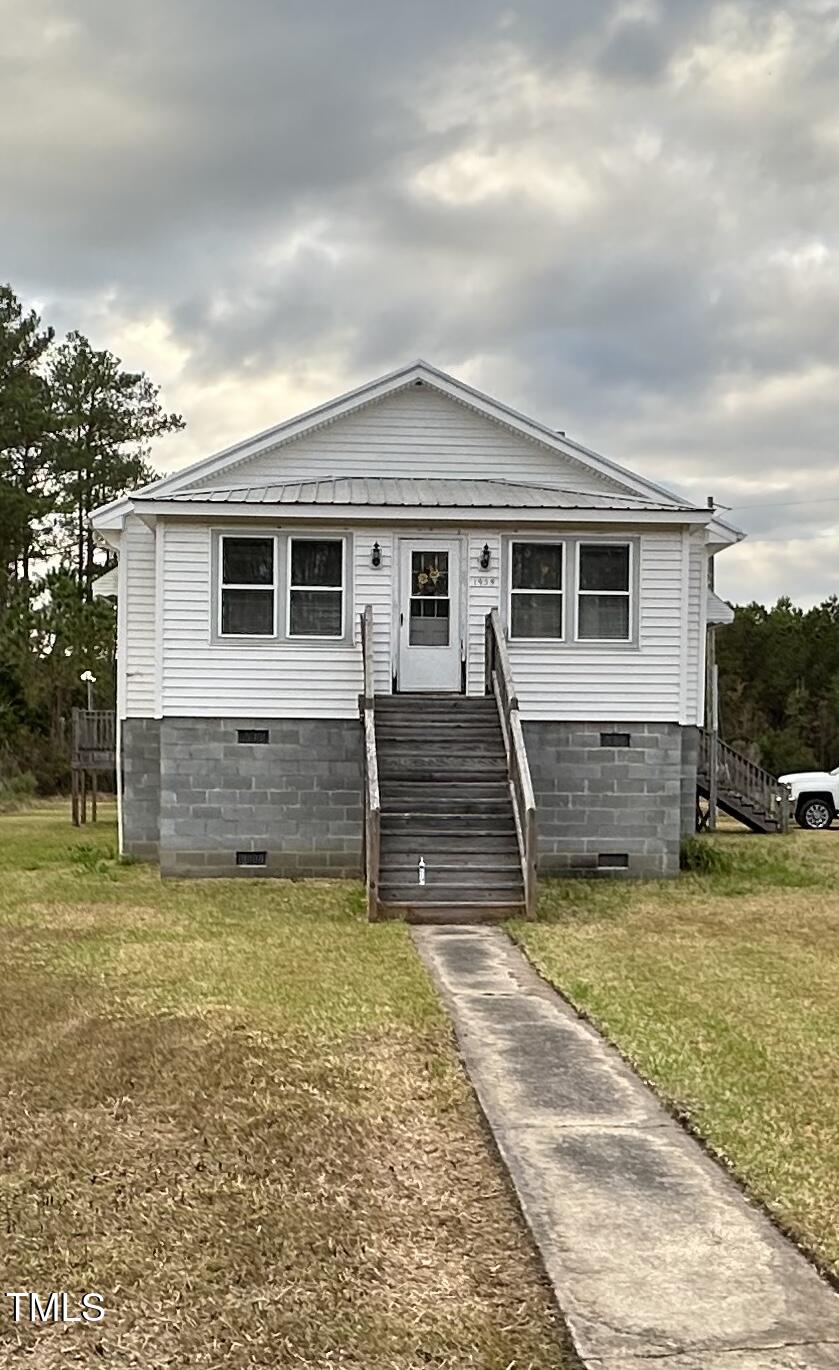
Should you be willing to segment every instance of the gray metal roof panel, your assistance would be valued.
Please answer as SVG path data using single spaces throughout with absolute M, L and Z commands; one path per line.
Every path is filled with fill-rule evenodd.
M 363 476 L 345 476 L 225 488 L 191 489 L 162 496 L 173 503 L 215 503 L 248 505 L 379 506 L 445 508 L 526 508 L 652 510 L 681 512 L 685 506 L 654 502 L 641 497 L 593 493 L 494 479 L 470 479 Z M 135 497 L 139 500 L 157 498 L 151 495 Z

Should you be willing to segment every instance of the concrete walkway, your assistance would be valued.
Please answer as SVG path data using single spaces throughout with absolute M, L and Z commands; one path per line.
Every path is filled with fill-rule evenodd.
M 839 1297 L 689 1136 L 674 1122 L 620 1057 L 543 982 L 501 930 L 450 926 L 414 929 L 414 938 L 453 1018 L 463 1059 L 533 1232 L 580 1356 L 595 1370 L 706 1370 L 837 1370 L 839 1366 Z

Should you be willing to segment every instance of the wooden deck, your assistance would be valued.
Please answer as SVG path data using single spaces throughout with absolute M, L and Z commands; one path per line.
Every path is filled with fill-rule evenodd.
M 115 777 L 116 761 L 116 741 L 115 712 L 111 710 L 96 710 L 74 709 L 72 713 L 72 742 L 71 765 L 72 769 L 71 810 L 73 826 L 87 823 L 89 796 L 91 821 L 96 821 L 100 773 Z

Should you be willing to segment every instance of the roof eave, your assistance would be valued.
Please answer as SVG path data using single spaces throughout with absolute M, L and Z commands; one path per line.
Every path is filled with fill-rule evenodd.
M 191 518 L 230 520 L 270 520 L 347 521 L 439 522 L 488 523 L 534 522 L 545 523 L 620 523 L 680 525 L 706 525 L 712 517 L 709 509 L 636 509 L 470 506 L 323 504 L 283 503 L 237 504 L 212 501 L 187 501 L 143 496 L 130 501 L 132 511 L 144 516 L 157 515 Z

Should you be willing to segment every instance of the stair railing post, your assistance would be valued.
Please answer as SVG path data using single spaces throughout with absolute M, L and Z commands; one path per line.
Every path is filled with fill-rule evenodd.
M 719 722 L 718 699 L 718 669 L 716 662 L 712 660 L 710 672 L 710 698 L 711 728 L 709 766 L 709 804 L 708 829 L 715 833 L 717 825 L 718 782 L 719 774 Z M 710 641 L 714 643 L 713 632 Z

